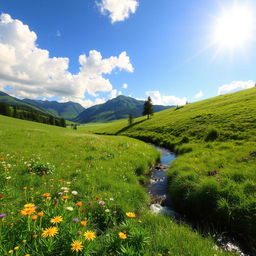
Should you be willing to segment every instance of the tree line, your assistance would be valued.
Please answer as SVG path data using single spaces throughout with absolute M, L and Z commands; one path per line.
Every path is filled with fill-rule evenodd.
M 28 107 L 22 106 L 11 105 L 1 102 L 0 103 L 0 114 L 3 115 L 15 118 L 17 118 L 25 120 L 38 122 L 47 124 L 54 125 L 62 127 L 66 127 L 66 122 L 64 118 L 58 118 L 53 116 L 49 114 L 44 114 L 36 110 L 34 110 Z

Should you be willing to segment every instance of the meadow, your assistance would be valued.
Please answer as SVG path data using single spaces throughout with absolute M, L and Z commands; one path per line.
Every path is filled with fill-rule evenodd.
M 0 117 L 0 255 L 38 256 L 71 255 L 154 255 L 162 256 L 171 255 L 177 256 L 181 255 L 208 256 L 234 255 L 222 251 L 215 246 L 212 238 L 203 238 L 198 234 L 185 225 L 180 225 L 170 218 L 152 215 L 148 209 L 149 197 L 145 188 L 140 185 L 140 177 L 135 174 L 146 174 L 159 157 L 159 153 L 151 146 L 131 138 L 114 136 L 100 136 L 86 133 L 81 129 L 75 130 L 46 125 L 2 116 Z
M 105 134 L 124 135 L 160 145 L 176 152 L 178 156 L 168 172 L 170 182 L 169 189 L 176 209 L 194 221 L 200 222 L 201 226 L 206 226 L 236 236 L 256 255 L 256 168 L 256 113 L 255 109 L 256 103 L 256 87 L 232 94 L 224 95 L 157 113 L 149 120 L 143 117 L 134 120 L 133 125 L 129 126 L 126 120 L 105 124 L 95 125 L 94 133 Z M 93 132 L 93 125 L 84 125 L 84 131 Z

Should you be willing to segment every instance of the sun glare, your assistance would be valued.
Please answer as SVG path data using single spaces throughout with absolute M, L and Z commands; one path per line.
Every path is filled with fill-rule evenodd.
M 243 46 L 251 40 L 253 36 L 254 25 L 254 21 L 253 14 L 250 8 L 246 6 L 235 5 L 231 9 L 227 9 L 223 10 L 221 14 L 217 19 L 216 24 L 214 28 L 214 44 L 218 45 L 221 48 L 225 48 L 232 49 Z

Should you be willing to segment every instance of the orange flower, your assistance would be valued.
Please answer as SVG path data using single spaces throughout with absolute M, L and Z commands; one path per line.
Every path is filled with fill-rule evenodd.
M 62 200 L 63 199 L 65 200 L 69 198 L 69 196 L 62 196 Z
M 44 216 L 44 213 L 42 212 L 38 212 L 38 216 L 40 217 Z
M 83 227 L 87 225 L 87 221 L 85 220 L 83 221 L 82 222 L 81 220 L 80 225 Z
M 27 187 L 25 186 L 24 185 L 23 190 L 27 190 Z
M 46 197 L 50 197 L 50 193 L 45 193 L 41 196 Z
M 31 218 L 33 219 L 31 220 L 37 220 L 38 218 L 38 216 L 37 215 L 33 215 Z
M 24 216 L 30 215 L 34 213 L 35 213 L 36 209 L 35 211 L 35 208 L 26 208 L 22 210 L 21 211 L 21 215 Z
M 78 202 L 75 204 L 79 207 L 80 207 L 84 204 L 82 202 Z

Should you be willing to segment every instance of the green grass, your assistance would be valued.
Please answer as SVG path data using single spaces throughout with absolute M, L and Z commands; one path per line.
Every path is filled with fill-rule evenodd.
M 174 109 L 166 110 L 155 114 L 149 121 L 144 118 L 135 119 L 134 126 L 128 127 L 124 120 L 103 126 L 95 128 L 95 132 L 109 134 L 124 135 L 161 145 L 175 151 L 179 155 L 169 171 L 170 183 L 169 189 L 172 195 L 175 207 L 180 211 L 194 219 L 199 220 L 204 223 L 209 222 L 220 230 L 234 233 L 242 238 L 255 254 L 256 252 L 256 166 L 256 119 L 256 87 L 235 93 L 221 96 L 187 105 Z M 89 128 L 84 130 L 92 131 L 93 127 Z
M 212 239 L 205 239 L 185 226 L 177 224 L 168 218 L 150 215 L 147 205 L 149 198 L 145 189 L 139 185 L 139 178 L 136 174 L 137 168 L 146 172 L 159 156 L 158 152 L 150 146 L 140 141 L 124 137 L 100 136 L 84 133 L 82 128 L 77 130 L 67 129 L 0 116 L 0 214 L 8 214 L 0 220 L 0 255 L 24 255 L 29 254 L 34 256 L 67 255 L 170 255 L 178 256 L 183 255 L 205 256 L 220 255 L 232 255 L 215 249 Z M 54 216 L 63 216 L 63 221 L 57 225 L 58 233 L 54 237 L 46 238 L 42 236 L 44 229 L 55 225 L 49 222 Z M 34 203 L 37 207 L 32 215 L 23 216 L 21 211 L 26 203 Z M 71 244 L 75 239 L 82 242 L 84 247 L 82 251 L 77 253 L 71 253 Z M 98 236 L 92 241 L 88 241 L 81 235 L 90 230 Z M 43 168 L 54 171 L 48 175 L 32 175 L 33 171 L 41 172 Z M 44 212 L 44 216 L 32 221 L 32 216 L 36 216 L 37 212 Z M 125 212 L 135 212 L 137 218 L 128 218 Z M 118 237 L 119 232 L 125 232 L 128 238 L 123 240 Z M 84 228 L 80 224 L 80 220 L 86 220 L 87 224 Z M 83 206 L 77 207 L 76 202 L 82 202 Z M 73 207 L 72 211 L 67 210 L 67 207 Z M 68 198 L 64 200 L 63 196 L 67 194 Z M 76 196 L 71 191 L 78 191 Z M 74 222 L 74 218 L 78 218 L 78 222 Z M 59 192 L 65 193 L 60 196 Z

